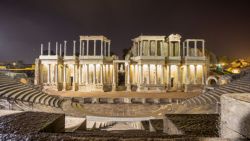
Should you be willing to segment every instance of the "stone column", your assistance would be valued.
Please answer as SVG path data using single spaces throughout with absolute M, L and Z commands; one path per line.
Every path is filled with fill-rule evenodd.
M 103 40 L 100 40 L 101 44 L 101 56 L 103 56 Z
M 137 56 L 141 55 L 140 54 L 140 48 L 139 43 L 138 41 L 136 45 L 137 47 Z
M 64 56 L 66 56 L 67 48 L 66 43 L 67 45 L 67 41 L 64 41 Z
M 86 51 L 88 57 L 89 55 L 89 40 L 87 40 L 87 53 Z
M 96 84 L 96 64 L 94 64 L 94 68 L 93 77 L 93 83 Z
M 82 41 L 80 40 L 79 52 L 79 56 L 82 56 Z
M 172 44 L 173 43 L 169 42 L 169 56 L 173 56 L 172 53 Z
M 41 55 L 43 55 L 43 44 L 41 44 Z
M 181 46 L 179 41 L 178 43 L 178 53 L 180 57 L 181 55 Z
M 84 42 L 82 42 L 83 50 L 82 54 L 84 57 L 85 53 L 85 46 Z
M 89 64 L 86 64 L 86 84 L 89 84 Z
M 106 64 L 103 64 L 103 83 L 106 83 Z
M 55 64 L 55 82 L 57 86 L 58 84 L 58 64 Z
M 110 58 L 110 46 L 111 42 L 110 44 L 111 41 L 109 41 L 108 44 L 108 55 Z
M 48 76 L 47 80 L 48 78 L 47 83 L 50 84 L 51 82 L 51 64 L 48 64 Z
M 127 68 L 127 91 L 131 91 L 130 77 L 130 63 L 128 63 Z
M 157 86 L 158 82 L 158 76 L 157 69 L 158 65 L 155 65 L 155 83 Z
M 178 74 L 177 81 L 177 89 L 180 89 L 181 87 L 181 76 L 180 69 L 180 65 L 178 65 L 177 68 L 177 76 Z
M 50 42 L 48 42 L 48 56 L 52 55 L 51 54 Z
M 100 67 L 100 82 L 102 86 L 103 84 L 103 64 L 101 64 Z
M 63 90 L 64 90 L 68 89 L 65 87 L 67 87 L 66 83 L 67 85 L 66 80 L 66 76 L 67 74 L 66 69 L 66 65 L 64 63 L 63 70 L 64 68 L 63 75 Z
M 141 57 L 143 52 L 142 43 L 144 41 L 140 41 L 140 55 Z
M 202 53 L 204 57 L 205 55 L 205 41 L 202 41 Z
M 155 56 L 158 56 L 157 52 L 158 52 L 157 44 L 157 40 L 155 40 Z
M 171 65 L 169 65 L 168 68 L 168 88 L 170 91 L 171 87 Z
M 150 84 L 150 64 L 148 64 L 148 73 L 147 84 Z
M 185 53 L 185 47 L 186 49 L 185 44 L 185 42 L 183 42 L 183 55 L 181 56 L 186 56 Z
M 136 81 L 136 77 L 137 79 L 136 74 L 136 65 L 134 63 L 133 67 L 134 65 L 133 76 L 133 82 L 135 85 Z
M 161 65 L 161 76 L 162 84 L 164 84 L 164 77 L 165 79 L 164 74 L 164 65 Z
M 194 84 L 197 84 L 197 65 L 194 65 Z
M 79 79 L 79 84 L 82 84 L 82 67 L 83 69 L 82 65 L 79 65 L 79 75 L 80 81 Z
M 94 40 L 94 56 L 96 56 L 96 40 Z
M 148 41 L 148 56 L 150 56 L 151 47 L 151 43 L 149 39 Z
M 164 56 L 163 49 L 163 41 L 164 43 L 163 39 L 160 43 L 161 53 L 160 52 L 161 56 Z
M 186 65 L 186 73 L 185 84 L 185 88 L 184 92 L 188 92 L 189 78 L 189 68 L 190 70 L 189 65 Z
M 194 46 L 195 52 L 195 56 L 197 56 L 197 43 L 198 42 L 194 41 Z
M 73 68 L 73 84 L 72 85 L 73 89 L 71 90 L 75 91 L 76 89 L 76 84 L 75 86 L 76 80 L 76 74 L 75 76 L 76 70 L 76 65 L 74 63 Z
M 204 70 L 204 65 L 202 65 L 202 85 L 206 84 L 205 83 L 205 79 L 204 74 L 205 71 Z
M 62 44 L 60 44 L 59 53 L 60 56 L 62 56 Z
M 186 41 L 187 54 L 186 56 L 189 56 L 189 41 Z
M 116 91 L 116 71 L 115 67 L 116 69 L 116 65 L 117 64 L 113 63 L 113 70 L 112 75 L 113 73 L 112 79 L 113 77 L 112 86 L 112 91 Z
M 58 53 L 58 42 L 56 42 L 56 54 L 55 54 L 57 57 Z
M 112 65 L 107 65 L 108 70 L 107 75 L 107 77 L 106 77 L 109 84 L 113 83 L 111 82 L 113 78 L 110 78 L 113 76 L 113 72 L 111 77 L 111 75 L 110 66 Z M 115 69 L 115 66 L 113 66 L 113 69 Z M 114 72 L 117 70 L 112 70 Z
M 76 54 L 76 48 L 75 44 L 76 46 L 76 41 L 74 39 L 73 44 L 73 56 L 77 55 Z
M 144 65 L 140 64 L 140 69 L 141 67 L 140 74 L 140 82 L 142 85 L 144 80 L 143 77 L 143 66 Z
M 104 41 L 104 56 L 108 55 L 106 53 L 106 41 Z

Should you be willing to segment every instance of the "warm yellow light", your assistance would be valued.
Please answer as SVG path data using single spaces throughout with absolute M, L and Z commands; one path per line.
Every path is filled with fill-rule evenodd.
M 236 74 L 240 73 L 240 69 L 232 69 L 232 73 Z

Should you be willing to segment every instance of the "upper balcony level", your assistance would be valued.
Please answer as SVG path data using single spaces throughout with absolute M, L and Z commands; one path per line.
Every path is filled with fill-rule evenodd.
M 39 57 L 41 59 L 59 59 L 60 57 L 64 59 L 65 60 L 71 60 L 76 59 L 77 56 L 80 59 L 92 59 L 90 60 L 97 59 L 104 59 L 111 60 L 109 59 L 113 57 L 110 56 L 110 47 L 111 41 L 107 38 L 104 36 L 80 36 L 80 40 L 79 42 L 73 41 L 72 47 L 68 47 L 67 45 L 67 41 L 64 41 L 64 45 L 63 48 L 61 43 L 56 42 L 55 51 L 55 53 L 53 49 L 51 49 L 51 44 L 49 41 L 48 45 L 48 49 L 44 50 L 44 47 L 42 43 L 41 45 L 41 53 Z M 78 45 L 78 47 L 75 46 Z

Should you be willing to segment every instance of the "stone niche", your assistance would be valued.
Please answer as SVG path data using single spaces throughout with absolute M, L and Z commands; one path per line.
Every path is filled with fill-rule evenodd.
M 242 93 L 240 94 L 228 94 L 222 95 L 221 100 L 221 137 L 235 140 L 246 139 L 250 139 L 250 93 Z

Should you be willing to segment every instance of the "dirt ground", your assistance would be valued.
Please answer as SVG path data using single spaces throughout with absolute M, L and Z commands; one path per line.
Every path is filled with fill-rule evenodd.
M 140 92 L 127 92 L 123 91 L 111 92 L 82 92 L 66 91 L 62 91 L 46 90 L 46 92 L 52 95 L 58 95 L 64 97 L 90 97 L 109 98 L 118 98 L 122 97 L 133 98 L 189 98 L 194 97 L 199 95 L 201 93 L 195 92 L 197 93 L 192 92 L 194 93 L 174 92 L 163 92 L 159 93 L 155 92 L 154 93 Z

